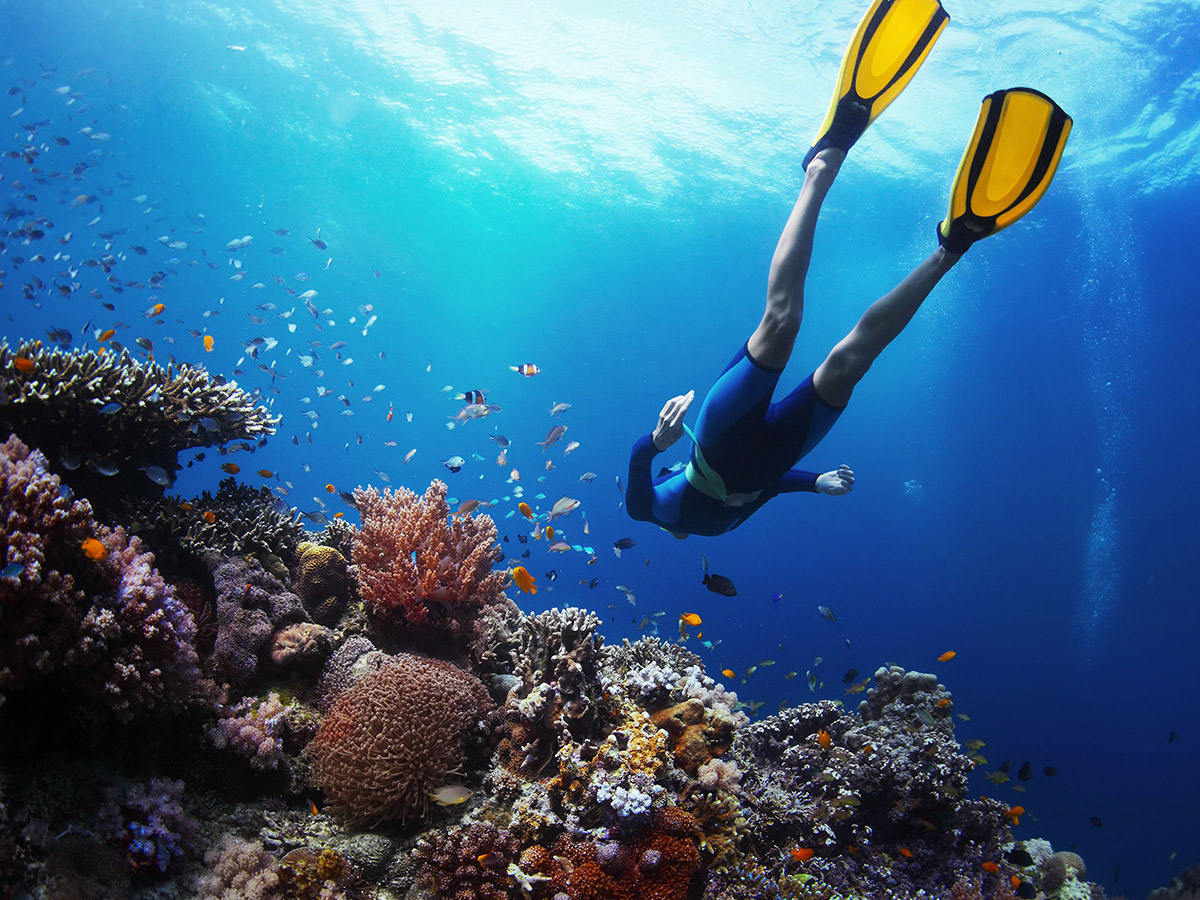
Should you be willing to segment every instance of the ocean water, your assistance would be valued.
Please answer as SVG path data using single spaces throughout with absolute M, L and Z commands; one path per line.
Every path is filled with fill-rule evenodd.
M 453 498 L 499 501 L 490 511 L 541 587 L 522 607 L 586 605 L 604 615 L 609 642 L 657 628 L 669 638 L 682 611 L 701 615 L 709 670 L 759 668 L 736 689 L 768 715 L 781 704 L 844 696 L 843 673 L 891 662 L 938 674 L 969 718 L 957 735 L 988 743 L 977 789 L 1031 810 L 1017 832 L 1076 849 L 1108 892 L 1140 896 L 1200 858 L 1195 635 L 1200 631 L 1194 444 L 1200 432 L 1192 226 L 1200 204 L 1200 8 L 1193 2 L 948 3 L 952 22 L 916 79 L 854 149 L 822 213 L 797 349 L 781 384 L 789 387 L 809 373 L 864 309 L 926 255 L 983 94 L 1022 83 L 1050 93 L 1076 122 L 1056 182 L 1031 216 L 971 251 L 869 373 L 836 428 L 801 465 L 818 471 L 849 463 L 858 479 L 849 497 L 780 496 L 732 535 L 678 542 L 620 508 L 629 450 L 670 395 L 707 387 L 759 321 L 770 254 L 803 178 L 799 162 L 823 117 L 842 49 L 862 10 L 858 3 L 592 3 L 577 7 L 519 3 L 1 2 L 3 150 L 43 144 L 43 170 L 89 164 L 68 192 L 30 184 L 22 160 L 0 159 L 4 204 L 48 215 L 71 243 L 41 249 L 86 258 L 115 230 L 123 280 L 172 270 L 161 289 L 126 290 L 109 312 L 87 294 L 104 276 L 81 267 L 72 297 L 20 289 L 35 274 L 51 285 L 72 259 L 15 267 L 1 255 L 3 334 L 10 342 L 66 327 L 79 347 L 112 326 L 124 344 L 150 337 L 157 357 L 200 363 L 261 394 L 282 421 L 277 435 L 242 464 L 242 479 L 273 486 L 301 511 L 346 511 L 324 486 L 448 484 Z M 545 542 L 519 543 L 518 498 L 544 510 L 565 494 L 582 502 L 560 529 L 577 550 L 548 555 Z M 214 453 L 182 471 L 173 494 L 216 488 L 222 459 Z M 479 389 L 503 410 L 450 429 L 458 392 Z M 983 779 L 1004 759 L 1033 765 L 1024 795 Z M 702 561 L 737 584 L 736 597 L 720 597 L 701 585 Z M 256 361 L 244 345 L 259 336 L 278 341 Z M 569 431 L 546 451 L 536 445 L 556 423 Z M 153 292 L 166 306 L 159 323 L 143 317 Z M 504 466 L 489 432 L 512 441 Z M 637 542 L 618 559 L 611 543 L 627 536 Z M 314 289 L 315 319 L 295 295 Z M 527 362 L 542 370 L 529 379 L 509 369 Z M 440 464 L 456 454 L 467 461 L 457 474 Z M 211 354 L 189 328 L 214 336 Z M 805 670 L 824 682 L 810 694 Z

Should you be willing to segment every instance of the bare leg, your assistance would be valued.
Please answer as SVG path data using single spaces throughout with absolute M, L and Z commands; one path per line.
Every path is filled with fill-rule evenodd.
M 803 288 L 811 257 L 817 219 L 822 204 L 845 158 L 845 152 L 835 148 L 825 148 L 811 161 L 806 171 L 804 184 L 779 240 L 772 261 L 769 274 L 766 307 L 762 320 L 750 338 L 747 345 L 750 356 L 761 365 L 774 369 L 783 369 L 788 362 L 799 330 L 803 309 Z
M 888 344 L 898 336 L 940 280 L 960 258 L 939 247 L 896 287 L 869 307 L 849 334 L 836 345 L 814 374 L 813 383 L 818 395 L 831 406 L 842 407 L 848 403 L 854 388 Z

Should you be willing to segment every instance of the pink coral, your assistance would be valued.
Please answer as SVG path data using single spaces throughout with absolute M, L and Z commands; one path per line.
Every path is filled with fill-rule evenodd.
M 281 667 L 320 660 L 329 653 L 331 639 L 329 630 L 319 625 L 309 622 L 301 622 L 286 626 L 275 633 L 269 657 L 276 666 Z
M 279 694 L 271 691 L 266 700 L 256 704 L 255 698 L 246 698 L 234 706 L 227 709 L 218 722 L 208 729 L 209 738 L 218 749 L 228 748 L 242 756 L 249 758 L 251 766 L 260 770 L 276 768 L 283 756 L 282 733 L 287 715 L 291 707 L 282 703 Z
M 488 515 L 450 517 L 445 484 L 435 479 L 421 499 L 405 488 L 380 493 L 374 488 L 358 488 L 353 496 L 363 524 L 355 539 L 352 554 L 360 592 L 369 613 L 379 621 L 398 611 L 408 623 L 423 624 L 437 619 L 454 631 L 456 621 L 477 611 L 481 607 L 498 601 L 508 576 L 491 568 L 501 557 L 495 524 Z
M 447 662 L 402 654 L 377 671 L 362 676 L 337 698 L 309 748 L 314 758 L 314 774 L 328 800 L 331 811 L 357 824 L 374 824 L 423 812 L 428 804 L 427 793 L 445 784 L 464 766 L 464 739 L 493 706 L 486 690 L 476 677 Z
M 274 900 L 282 896 L 278 866 L 274 857 L 257 841 L 247 841 L 232 835 L 226 835 L 218 846 L 205 854 L 205 862 L 211 872 L 199 879 L 196 891 L 197 900 Z
M 194 646 L 195 628 L 191 614 L 153 567 L 153 555 L 142 552 L 139 540 L 95 525 L 87 501 L 71 502 L 61 489 L 59 479 L 47 471 L 45 458 L 13 437 L 0 448 L 0 501 L 4 522 L 5 563 L 15 573 L 0 579 L 0 704 L 11 692 L 49 681 L 70 677 L 69 689 L 126 722 L 142 711 L 162 707 L 189 697 L 201 678 Z M 84 542 L 99 537 L 91 552 L 85 553 Z

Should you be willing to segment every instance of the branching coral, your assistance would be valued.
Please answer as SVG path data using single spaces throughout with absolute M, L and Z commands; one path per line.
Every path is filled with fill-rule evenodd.
M 210 872 L 201 877 L 197 884 L 196 900 L 279 900 L 282 896 L 277 860 L 257 841 L 249 841 L 227 834 L 218 845 L 205 854 L 205 862 Z
M 305 530 L 292 518 L 287 506 L 266 487 L 254 488 L 228 477 L 223 479 L 215 496 L 206 490 L 189 501 L 181 501 L 173 497 L 151 498 L 130 498 L 123 506 L 123 515 L 130 523 L 130 529 L 142 536 L 148 545 L 162 552 L 181 550 L 196 557 L 213 550 L 229 556 L 252 556 L 277 576 L 286 577 L 286 566 L 296 559 L 297 547 Z
M 278 420 L 235 384 L 210 376 L 203 367 L 166 366 L 135 361 L 127 352 L 73 351 L 43 347 L 40 341 L 26 341 L 14 348 L 0 341 L 0 428 L 16 432 L 22 439 L 60 458 L 73 486 L 96 503 L 98 495 L 115 501 L 123 493 L 161 492 L 159 486 L 139 470 L 153 465 L 168 476 L 177 468 L 177 452 L 189 448 L 221 445 L 236 440 L 254 441 L 274 433 Z M 16 358 L 29 360 L 18 370 Z
M 379 624 L 431 625 L 463 637 L 463 622 L 472 619 L 481 607 L 499 600 L 508 576 L 491 568 L 501 557 L 495 524 L 488 515 L 450 517 L 444 482 L 433 481 L 422 499 L 404 488 L 380 494 L 374 487 L 356 489 L 354 499 L 363 524 L 355 540 L 352 556 L 360 592 L 369 614 Z
M 165 874 L 173 863 L 183 858 L 189 850 L 195 829 L 195 823 L 182 807 L 183 782 L 156 777 L 147 784 L 135 784 L 122 792 L 114 788 L 109 790 L 107 800 L 99 814 L 101 830 L 107 840 L 121 850 L 132 870 L 140 872 L 155 871 Z
M 444 832 L 429 831 L 418 840 L 412 855 L 420 862 L 419 879 L 441 900 L 507 900 L 514 896 L 512 879 L 508 873 L 508 866 L 517 862 L 519 848 L 514 836 L 490 823 L 482 822 L 452 828 Z
M 209 727 L 208 733 L 213 745 L 219 749 L 229 748 L 234 752 L 249 759 L 252 767 L 261 770 L 274 769 L 283 756 L 282 733 L 290 707 L 282 703 L 277 692 L 271 692 L 265 700 L 256 703 L 256 698 L 246 698 L 234 706 L 225 710 L 216 724 Z
M 337 697 L 310 747 L 314 760 L 314 774 L 335 814 L 355 823 L 370 824 L 421 814 L 428 806 L 428 794 L 463 769 L 466 732 L 477 726 L 492 706 L 485 687 L 472 675 L 446 662 L 403 655 L 377 671 L 363 676 Z

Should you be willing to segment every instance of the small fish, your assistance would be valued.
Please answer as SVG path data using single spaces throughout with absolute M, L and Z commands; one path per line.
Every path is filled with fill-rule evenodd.
M 695 613 L 684 613 L 680 615 L 680 622 L 694 627 L 701 625 L 702 621 L 700 616 Z
M 1057 775 L 1057 771 L 1056 767 L 1052 766 L 1046 766 L 1043 770 L 1043 774 L 1048 777 L 1054 777 Z
M 109 328 L 100 333 L 97 337 L 98 342 L 104 343 L 116 335 L 116 330 L 112 328 Z
M 815 692 L 817 682 L 817 678 L 814 672 L 807 670 L 806 673 L 806 680 L 810 692 Z
M 408 464 L 415 455 L 417 451 L 415 447 L 405 454 L 403 460 L 404 464 Z
M 845 689 L 845 693 L 848 695 L 854 695 L 862 693 L 866 690 L 866 686 L 871 679 L 871 676 L 867 676 L 860 681 L 856 682 Z
M 998 785 L 1006 783 L 1010 780 L 1008 775 L 1001 771 L 996 771 L 988 774 L 986 777 L 992 783 Z
M 465 459 L 460 456 L 453 456 L 441 462 L 441 464 L 451 472 L 456 474 L 465 464 Z
M 514 583 L 523 593 L 534 594 L 537 592 L 537 588 L 534 576 L 523 566 L 517 566 L 509 571 Z
M 574 440 L 569 442 L 564 449 L 564 456 L 568 455 L 580 447 L 580 443 Z
M 24 564 L 15 562 L 7 565 L 0 572 L 0 579 L 17 579 L 24 572 L 25 568 Z
M 857 678 L 859 671 L 857 668 L 850 668 L 844 675 L 842 679 L 843 684 L 849 684 Z
M 1026 811 L 1024 807 L 1019 805 L 1016 805 L 1009 808 L 1005 811 L 1004 815 L 1009 818 L 1014 826 L 1019 825 L 1020 816 L 1025 814 Z
M 824 730 L 819 730 L 816 736 L 818 743 L 822 749 L 829 749 L 831 745 L 832 741 L 830 734 Z
M 772 603 L 777 605 L 783 597 L 783 592 L 779 592 L 775 594 L 771 597 Z
M 1032 776 L 1031 765 L 1029 761 L 1024 761 L 1018 771 L 1017 778 L 1021 781 L 1028 781 Z
M 500 870 L 504 868 L 506 864 L 505 859 L 499 852 L 492 851 L 477 856 L 476 859 L 480 866 L 492 870 Z
M 1175 741 L 1177 736 L 1175 731 L 1171 730 L 1168 737 L 1168 743 L 1172 743 Z
M 580 475 L 579 481 L 585 483 L 589 483 L 593 481 L 597 476 L 597 474 L 593 472 L 587 471 Z
M 636 545 L 636 541 L 634 539 L 627 537 L 617 539 L 613 544 L 614 554 L 620 559 L 623 550 L 629 549 Z
M 202 341 L 205 352 L 212 352 L 214 345 L 214 339 L 212 335 L 204 335 Z
M 722 675 L 727 678 L 734 678 L 736 673 L 732 670 L 727 668 L 720 671 Z
M 819 614 L 830 622 L 837 622 L 837 617 L 829 607 L 824 605 L 819 605 L 818 610 Z
M 999 865 L 993 861 L 985 861 L 980 866 L 987 872 L 995 874 L 999 871 Z
M 264 468 L 257 470 L 256 474 L 263 478 L 271 478 L 275 476 L 275 473 L 268 469 Z
M 102 415 L 112 415 L 123 409 L 122 404 L 116 401 L 112 401 L 105 404 L 96 411 Z
M 459 516 L 465 516 L 474 512 L 479 508 L 481 501 L 474 499 L 469 499 L 462 502 L 455 511 L 454 515 Z
M 805 862 L 812 858 L 814 854 L 814 850 L 810 848 L 791 848 L 790 853 L 792 859 L 798 862 Z M 808 876 L 799 876 L 803 878 Z
M 468 391 L 455 394 L 455 399 L 464 401 L 469 405 L 481 405 L 486 404 L 486 391 L 480 390 L 468 390 Z
M 215 523 L 216 519 L 215 513 L 211 511 L 205 511 L 203 514 L 203 518 L 205 522 L 211 524 Z
M 527 503 L 523 502 L 518 503 L 518 511 L 526 518 L 532 521 L 535 516 L 530 506 Z
M 141 467 L 141 471 L 153 482 L 161 486 L 171 486 L 171 476 L 166 470 L 161 467 L 153 465 L 146 465 Z
M 547 548 L 548 552 L 554 552 L 558 553 L 565 552 L 571 549 L 572 546 L 562 541 L 556 541 Z
M 1101 818 L 1097 816 L 1091 816 L 1088 821 L 1094 826 L 1098 828 L 1103 826 L 1103 822 Z
M 509 366 L 510 370 L 527 377 L 532 377 L 540 373 L 540 369 L 537 365 L 530 363 L 525 363 L 517 366 Z
M 946 662 L 955 658 L 957 654 L 956 651 L 950 650 L 944 652 L 937 657 L 937 661 L 942 662 Z
M 90 559 L 96 561 L 104 559 L 107 555 L 107 551 L 103 544 L 95 538 L 87 538 L 82 542 L 81 547 L 85 555 Z
M 100 474 L 109 477 L 117 475 L 119 471 L 119 467 L 117 463 L 110 458 L 96 458 L 89 461 L 90 466 Z
M 790 680 L 797 676 L 798 672 L 794 671 L 790 671 L 784 675 L 784 680 Z
M 931 713 L 926 709 L 922 707 L 917 712 L 917 717 L 924 725 L 931 727 L 935 726 L 935 721 Z
M 543 447 L 543 453 L 550 446 L 557 442 L 566 432 L 568 426 L 562 425 L 556 425 L 549 430 L 546 437 L 543 441 L 533 442 Z
M 166 305 L 160 302 L 153 305 L 145 311 L 145 318 L 153 318 L 164 312 Z
M 35 369 L 35 364 L 31 359 L 22 356 L 18 356 L 13 359 L 13 364 L 17 371 L 23 374 L 31 374 Z
M 566 496 L 564 496 L 554 503 L 550 513 L 550 519 L 551 521 L 568 515 L 580 505 L 580 501 Z
M 438 806 L 449 806 L 461 804 L 473 796 L 473 791 L 461 785 L 446 785 L 428 793 L 428 797 Z
M 240 466 L 233 462 L 226 462 L 219 467 L 225 472 L 231 475 L 237 475 L 240 471 Z
M 907 858 L 912 858 L 913 854 L 911 850 L 904 846 L 898 846 L 897 851 L 902 857 Z

